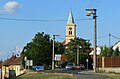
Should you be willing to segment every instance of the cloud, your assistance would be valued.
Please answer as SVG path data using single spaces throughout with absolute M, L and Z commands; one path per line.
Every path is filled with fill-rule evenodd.
M 12 14 L 10 13 L 14 13 L 17 12 L 20 8 L 21 6 L 18 2 L 12 1 L 11 2 L 7 2 L 4 6 L 2 11 L 0 11 L 0 14 L 8 13 Z

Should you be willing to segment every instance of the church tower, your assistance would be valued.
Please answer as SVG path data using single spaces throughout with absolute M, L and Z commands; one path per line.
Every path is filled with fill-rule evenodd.
M 73 13 L 72 15 L 72 10 L 70 10 L 70 12 L 67 24 L 66 25 L 66 43 L 67 45 L 70 41 L 70 39 L 72 39 L 76 38 L 76 24 L 74 22 Z

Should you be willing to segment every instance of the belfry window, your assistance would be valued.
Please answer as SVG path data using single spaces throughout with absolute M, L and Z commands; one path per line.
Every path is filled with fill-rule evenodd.
M 72 35 L 72 28 L 70 26 L 69 31 L 69 35 Z

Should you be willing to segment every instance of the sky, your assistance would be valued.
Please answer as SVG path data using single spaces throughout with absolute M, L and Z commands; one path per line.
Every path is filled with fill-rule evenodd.
M 57 37 L 56 36 L 56 41 L 60 41 L 61 42 L 65 40 L 65 33 L 66 29 L 65 28 L 69 14 L 71 8 L 72 9 L 73 17 L 74 17 L 77 31 L 77 37 L 78 37 L 90 40 L 90 41 L 93 47 L 93 30 L 94 22 L 92 19 L 88 19 L 93 17 L 91 16 L 86 16 L 87 11 L 84 10 L 87 8 L 96 8 L 97 10 L 97 45 L 100 46 L 108 45 L 109 40 L 107 39 L 109 38 L 108 36 L 109 32 L 110 34 L 115 36 L 118 38 L 111 36 L 111 41 L 110 45 L 114 45 L 115 43 L 119 41 L 120 33 L 119 28 L 120 30 L 120 23 L 119 21 L 120 15 L 119 16 L 120 10 L 119 8 L 120 6 L 119 4 L 120 2 L 119 0 L 115 1 L 117 0 L 0 0 L 0 59 L 5 59 L 11 56 L 14 52 L 15 54 L 21 52 L 23 47 L 28 43 L 31 42 L 35 35 L 36 34 L 39 32 L 45 32 L 45 34 L 50 34 L 52 40 L 52 35 L 54 35 L 56 34 L 61 36 Z

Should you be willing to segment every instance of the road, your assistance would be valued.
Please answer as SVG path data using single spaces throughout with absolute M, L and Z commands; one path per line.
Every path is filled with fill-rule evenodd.
M 51 72 L 54 73 L 66 73 L 73 74 L 77 76 L 77 79 L 107 79 L 107 77 L 102 75 L 95 74 L 92 70 L 83 70 L 85 71 L 81 70 L 55 70 L 53 71 L 49 71 L 51 74 Z M 47 70 L 47 72 L 48 72 L 48 71 Z
M 89 70 L 90 71 L 81 71 L 77 73 L 79 74 L 76 74 L 77 78 L 78 79 L 107 79 L 107 77 L 102 75 L 95 74 L 94 72 Z

